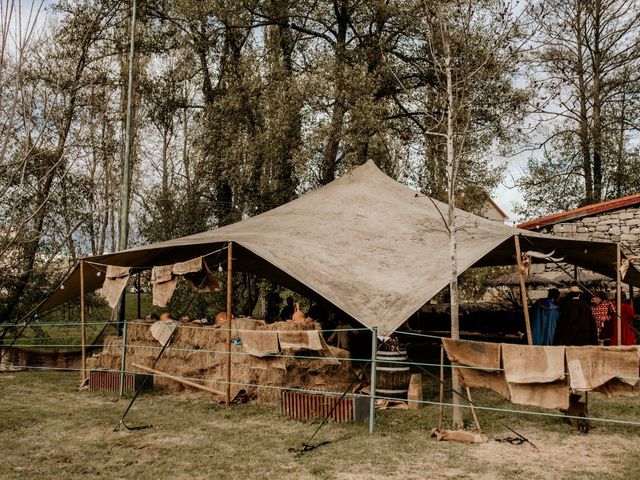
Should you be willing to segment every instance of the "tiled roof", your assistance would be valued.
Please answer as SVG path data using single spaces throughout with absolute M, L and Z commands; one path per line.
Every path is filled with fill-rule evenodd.
M 554 214 L 536 219 L 521 223 L 516 227 L 529 230 L 535 230 L 547 226 L 584 217 L 607 212 L 635 205 L 640 203 L 640 194 L 635 194 L 629 196 L 602 202 L 559 213 Z

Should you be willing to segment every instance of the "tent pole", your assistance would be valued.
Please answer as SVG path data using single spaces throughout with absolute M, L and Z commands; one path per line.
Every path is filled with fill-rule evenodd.
M 519 279 L 522 303 L 526 329 L 528 345 L 532 345 L 532 337 L 529 313 L 526 289 L 525 283 L 524 268 L 522 261 L 520 242 L 520 235 L 514 235 L 516 259 Z
M 620 269 L 621 265 L 621 248 L 620 243 L 617 244 L 616 271 L 616 312 L 617 326 L 616 324 L 617 332 L 617 345 L 620 346 L 621 344 L 621 292 L 622 294 L 621 285 L 621 273 Z
M 84 261 L 82 258 L 80 261 L 80 309 L 81 331 L 81 342 L 82 368 L 81 366 L 82 383 L 86 380 L 87 376 L 86 371 L 86 340 L 85 317 L 85 296 L 84 273 Z
M 374 433 L 375 427 L 375 396 L 377 385 L 377 372 L 376 368 L 377 344 L 377 327 L 372 327 L 371 354 L 371 382 L 370 386 L 371 392 L 370 391 L 369 425 L 369 432 L 370 434 Z
M 481 428 L 475 409 L 471 394 L 471 391 L 469 387 L 466 387 L 466 391 L 468 400 L 475 424 L 477 431 L 480 432 L 482 431 Z
M 227 353 L 226 376 L 226 389 L 225 404 L 228 408 L 230 404 L 231 374 L 231 359 L 232 315 L 232 242 L 228 242 L 227 276 L 227 301 L 226 305 L 227 331 Z
M 140 272 L 137 272 L 137 280 L 136 278 L 137 284 L 137 318 L 140 319 L 142 318 L 141 313 L 141 279 Z

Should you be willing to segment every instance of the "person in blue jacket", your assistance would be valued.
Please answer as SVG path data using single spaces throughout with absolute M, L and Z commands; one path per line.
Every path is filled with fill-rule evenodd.
M 548 295 L 546 299 L 541 299 L 536 302 L 533 307 L 532 324 L 532 330 L 533 344 L 538 345 L 553 345 L 557 322 L 560 315 L 559 301 L 560 297 L 559 289 L 553 288 L 548 290 Z

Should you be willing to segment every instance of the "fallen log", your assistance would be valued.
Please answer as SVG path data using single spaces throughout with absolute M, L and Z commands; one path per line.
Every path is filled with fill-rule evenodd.
M 163 372 L 141 365 L 132 362 L 132 366 L 139 369 L 152 374 L 173 380 L 179 383 L 208 392 L 221 397 L 225 397 L 225 393 L 203 385 Z

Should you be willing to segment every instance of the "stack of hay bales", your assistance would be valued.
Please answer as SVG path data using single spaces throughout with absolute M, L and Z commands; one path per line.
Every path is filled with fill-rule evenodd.
M 281 355 L 261 358 L 244 353 L 241 345 L 231 345 L 231 393 L 232 399 L 242 388 L 259 403 L 277 403 L 282 388 L 299 388 L 307 390 L 342 392 L 356 379 L 356 373 L 350 364 L 348 351 L 330 347 L 323 353 L 304 351 L 297 355 L 290 351 L 282 350 Z M 165 351 L 154 368 L 160 371 L 189 379 L 222 392 L 226 391 L 227 331 L 210 326 L 188 323 L 179 325 L 177 333 L 172 343 Z M 126 371 L 138 371 L 133 364 L 151 367 L 162 347 L 150 332 L 151 323 L 139 320 L 127 324 L 127 346 Z M 311 322 L 278 322 L 268 325 L 262 321 L 238 318 L 234 322 L 233 329 L 248 330 L 314 330 L 318 325 Z M 105 338 L 105 347 L 97 362 L 96 369 L 119 370 L 121 364 L 122 338 L 113 336 Z M 197 390 L 161 376 L 155 376 L 154 387 L 172 393 Z M 237 332 L 233 331 L 232 336 L 237 338 Z

